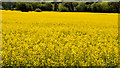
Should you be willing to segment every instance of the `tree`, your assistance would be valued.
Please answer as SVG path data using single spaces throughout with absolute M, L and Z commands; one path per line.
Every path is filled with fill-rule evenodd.
M 110 10 L 110 6 L 109 8 L 108 2 L 101 2 L 102 12 L 109 12 Z
M 63 5 L 68 8 L 70 12 L 73 11 L 74 11 L 74 7 L 72 3 L 73 2 L 64 2 Z
M 34 10 L 33 9 L 32 5 L 28 3 L 20 2 L 18 3 L 16 3 L 16 8 L 17 10 L 21 10 L 22 12 L 26 12 Z
M 87 7 L 86 9 L 86 5 L 85 2 L 83 2 L 79 3 L 75 8 L 76 8 L 76 11 L 86 11 Z
M 3 9 L 6 10 L 11 10 L 11 2 L 2 2 Z
M 41 2 L 32 2 L 31 5 L 32 3 L 33 10 L 38 9 L 36 8 L 41 8 L 41 4 L 42 6 Z
M 20 10 L 24 12 L 32 11 L 34 10 L 35 12 L 35 9 L 41 9 L 43 11 L 59 11 L 64 12 L 62 11 L 69 12 L 67 11 L 71 12 L 75 11 L 82 12 L 87 12 L 85 11 L 90 12 L 111 12 L 120 13 L 120 2 L 58 2 L 60 3 L 56 2 L 58 0 L 54 0 L 54 2 L 50 3 L 52 2 L 2 2 L 2 6 L 0 6 L 0 8 L 2 8 L 4 10 Z M 101 1 L 103 0 L 98 0 Z
M 0 11 L 2 8 L 2 2 L 0 0 Z
M 57 11 L 58 7 L 58 3 L 56 1 L 54 4 L 54 11 Z
M 102 7 L 100 3 L 93 3 L 91 6 L 91 10 L 94 12 L 101 12 L 102 11 Z
M 68 12 L 70 10 L 61 3 L 59 3 L 58 10 L 58 11 L 63 12 Z
M 109 2 L 108 4 L 110 8 L 110 12 L 120 12 L 120 2 Z
M 53 9 L 53 7 L 51 3 L 50 2 L 46 2 L 46 3 L 41 5 L 41 9 L 44 11 L 52 11 Z

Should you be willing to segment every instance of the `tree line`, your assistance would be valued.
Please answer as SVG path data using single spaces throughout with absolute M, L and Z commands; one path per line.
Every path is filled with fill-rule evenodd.
M 120 2 L 2 2 L 2 9 L 5 10 L 19 10 L 23 12 L 34 11 L 38 12 L 43 11 L 51 11 L 66 12 L 105 12 L 116 13 L 120 13 Z

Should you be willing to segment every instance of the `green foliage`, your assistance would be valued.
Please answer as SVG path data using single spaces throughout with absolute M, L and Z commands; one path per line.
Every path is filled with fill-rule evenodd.
M 112 7 L 112 5 L 109 5 L 109 2 L 101 2 L 97 3 L 93 3 L 91 6 L 91 10 L 94 12 L 117 12 L 113 10 L 115 9 L 111 9 Z
M 119 12 L 120 14 L 120 2 L 109 2 L 108 4 L 110 7 L 110 12 Z
M 9 2 L 3 2 L 2 5 L 4 10 L 11 10 L 11 7 Z
M 0 4 L 0 10 L 2 10 L 2 6 Z
M 64 2 L 63 5 L 64 6 L 68 8 L 70 10 L 68 11 L 73 11 L 74 9 L 72 2 Z
M 32 11 L 33 10 L 33 6 L 29 3 L 19 2 L 21 3 L 16 3 L 16 9 L 18 10 L 22 10 L 20 11 L 25 12 Z
M 58 7 L 58 10 L 61 12 L 68 12 L 70 10 L 62 4 L 60 3 Z
M 86 9 L 86 7 L 85 2 L 81 2 L 75 7 L 76 11 L 85 11 Z
M 78 2 L 72 2 L 72 4 L 75 8 L 78 4 Z
M 59 11 L 64 12 L 62 11 L 67 12 L 65 11 L 70 12 L 75 12 L 73 11 L 80 12 L 109 12 L 113 13 L 111 12 L 115 13 L 113 12 L 118 13 L 120 13 L 120 2 L 97 2 L 99 3 L 95 2 L 94 3 L 92 2 L 64 2 L 60 3 L 56 2 L 52 3 L 54 2 L 3 2 L 2 5 L 2 9 L 5 10 L 20 10 L 24 12 L 33 11 L 34 11 L 38 8 L 42 10 L 43 11 Z
M 41 9 L 44 11 L 52 11 L 53 9 L 53 7 L 51 3 L 50 2 L 46 2 L 46 3 L 41 5 Z
M 57 11 L 58 9 L 58 5 L 56 1 L 54 4 L 54 9 L 52 10 Z
M 2 8 L 2 2 L 0 0 L 0 11 Z
M 42 6 L 41 2 L 33 2 L 31 3 L 33 7 L 33 11 L 34 10 L 37 8 L 41 8 L 41 4 Z
M 108 8 L 110 8 L 108 4 L 108 2 L 105 2 L 101 3 L 102 8 L 102 12 L 109 12 L 110 9 Z
M 42 10 L 38 8 L 34 10 L 37 12 L 41 12 Z
M 86 11 L 90 12 L 91 10 L 91 5 L 89 4 L 87 5 L 86 6 Z
M 98 11 L 96 12 L 101 11 L 101 5 L 98 3 L 94 3 L 91 5 L 91 9 L 93 12 Z

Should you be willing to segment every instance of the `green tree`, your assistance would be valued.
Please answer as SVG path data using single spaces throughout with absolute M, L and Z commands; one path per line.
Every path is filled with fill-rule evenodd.
M 119 12 L 120 14 L 120 2 L 109 2 L 108 4 L 110 8 L 110 12 Z
M 41 8 L 41 4 L 42 6 L 41 2 L 32 2 L 33 11 L 34 10 L 38 8 Z
M 0 0 L 0 11 L 2 8 L 2 2 Z
M 52 11 L 53 9 L 52 3 L 48 2 L 46 2 L 46 3 L 41 5 L 41 9 L 44 11 Z
M 85 2 L 81 2 L 75 7 L 76 11 L 86 11 L 87 7 L 86 9 L 86 5 Z
M 30 3 L 18 2 L 20 3 L 16 3 L 16 8 L 17 10 L 21 10 L 22 12 L 26 12 L 34 10 L 33 9 L 32 5 Z
M 58 3 L 56 1 L 54 4 L 54 11 L 57 11 L 58 7 Z
M 11 10 L 11 2 L 2 2 L 3 9 L 6 10 Z
M 68 8 L 70 12 L 73 11 L 74 11 L 74 7 L 72 3 L 73 2 L 64 2 L 63 5 L 64 6 Z
M 68 12 L 70 10 L 61 3 L 59 3 L 58 10 L 58 11 L 63 12 Z
M 110 10 L 110 6 L 109 8 L 108 2 L 101 2 L 102 12 L 109 12 Z

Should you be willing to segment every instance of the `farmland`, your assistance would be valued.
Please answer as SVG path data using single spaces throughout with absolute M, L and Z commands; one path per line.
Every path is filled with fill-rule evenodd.
M 2 65 L 5 66 L 103 66 L 110 65 L 108 66 L 117 65 L 118 61 L 118 14 L 116 13 L 98 13 L 78 12 L 46 12 L 48 11 L 40 12 L 28 12 L 12 11 L 8 11 L 2 10 Z

